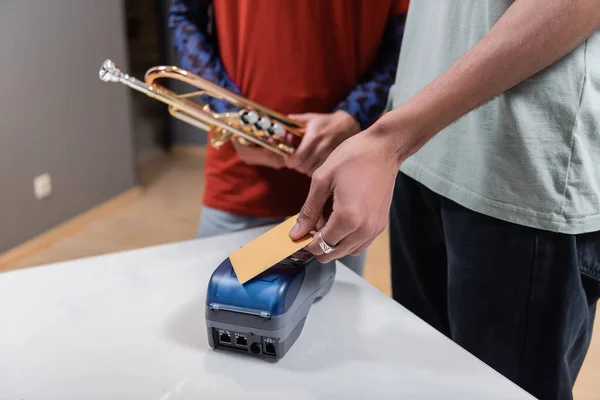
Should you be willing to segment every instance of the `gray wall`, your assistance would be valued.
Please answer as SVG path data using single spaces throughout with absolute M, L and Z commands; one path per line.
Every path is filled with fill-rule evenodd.
M 103 60 L 110 57 L 127 69 L 123 7 L 119 0 L 1 0 L 0 8 L 0 252 L 7 250 L 131 188 L 136 182 L 130 115 L 129 89 L 122 85 L 103 83 L 98 78 L 98 70 Z M 52 174 L 53 196 L 37 201 L 33 192 L 33 177 L 45 172 Z

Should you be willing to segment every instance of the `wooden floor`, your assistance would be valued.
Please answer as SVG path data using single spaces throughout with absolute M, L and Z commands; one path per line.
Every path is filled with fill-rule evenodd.
M 173 156 L 159 156 L 147 162 L 140 171 L 140 178 L 143 188 L 143 195 L 127 206 L 91 224 L 71 236 L 62 238 L 46 248 L 13 265 L 11 269 L 22 268 L 66 260 L 190 239 L 194 238 L 200 209 L 203 186 L 202 176 L 203 160 L 202 152 L 177 151 Z M 600 315 L 596 320 L 596 333 L 589 353 L 575 388 L 576 400 L 600 400 Z M 386 230 L 373 244 L 368 253 L 365 278 L 386 294 L 390 293 L 388 243 Z

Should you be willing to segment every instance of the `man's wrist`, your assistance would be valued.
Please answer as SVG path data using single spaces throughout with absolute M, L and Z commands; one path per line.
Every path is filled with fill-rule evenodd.
M 436 133 L 433 132 L 426 116 L 410 103 L 405 104 L 385 114 L 368 129 L 366 133 L 381 143 L 384 155 L 387 158 L 393 159 L 399 165 L 423 146 Z

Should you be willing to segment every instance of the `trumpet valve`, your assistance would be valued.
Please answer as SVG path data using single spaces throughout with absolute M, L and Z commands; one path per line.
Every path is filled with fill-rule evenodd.
M 268 135 L 266 136 L 271 136 L 270 127 L 271 129 L 272 124 L 270 119 L 266 117 L 262 117 L 255 125 L 257 129 L 264 131 Z
M 285 130 L 283 126 L 279 123 L 275 123 L 269 128 L 269 132 L 273 135 L 276 136 L 280 136 L 285 134 Z
M 259 121 L 259 117 L 257 113 L 253 111 L 240 110 L 242 111 L 239 112 L 240 120 L 241 120 L 243 124 L 253 125 Z
M 285 128 L 281 123 L 273 122 L 269 117 L 265 116 L 261 117 L 255 111 L 240 110 L 238 114 L 241 125 L 250 126 L 256 136 L 265 137 L 269 137 L 284 135 L 285 133 Z

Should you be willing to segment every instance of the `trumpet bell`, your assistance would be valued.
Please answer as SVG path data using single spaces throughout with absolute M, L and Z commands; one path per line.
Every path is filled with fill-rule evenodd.
M 120 83 L 168 105 L 171 116 L 207 132 L 215 132 L 210 142 L 211 146 L 218 148 L 230 140 L 234 140 L 243 145 L 257 145 L 284 157 L 293 154 L 305 132 L 305 125 L 236 94 L 212 82 L 176 66 L 158 66 L 151 68 L 146 72 L 144 81 L 139 80 L 123 72 L 111 59 L 104 61 L 99 71 L 99 77 L 101 81 Z M 208 105 L 190 100 L 201 95 L 205 95 L 228 102 L 236 108 L 238 112 L 219 113 L 213 112 Z M 198 89 L 196 92 L 178 94 L 157 83 L 158 79 L 175 79 Z

